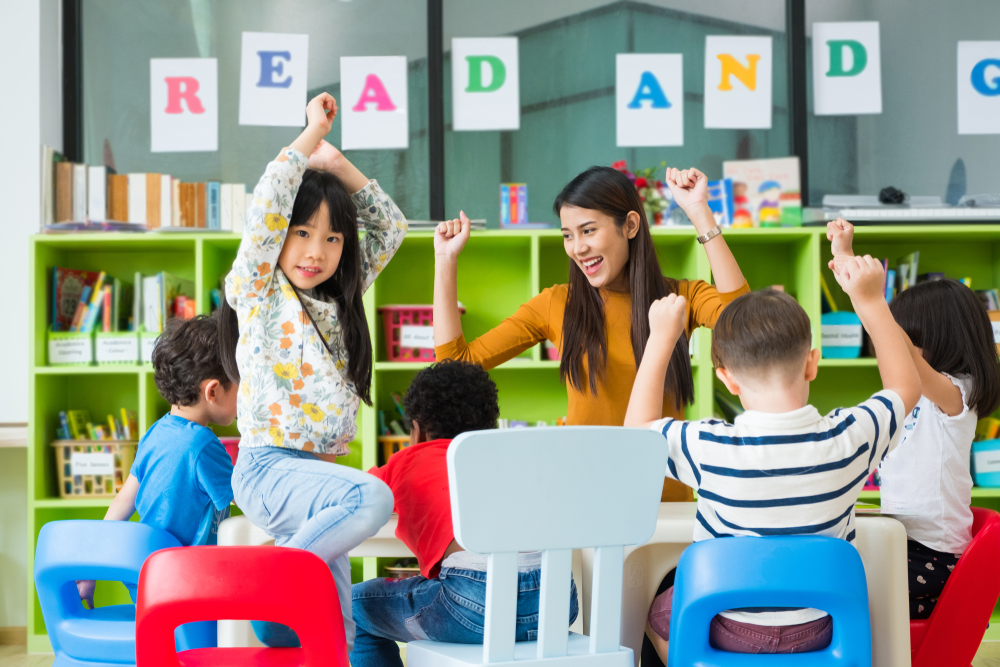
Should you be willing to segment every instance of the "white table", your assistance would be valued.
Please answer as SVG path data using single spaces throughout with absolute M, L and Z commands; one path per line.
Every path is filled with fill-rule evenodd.
M 857 516 L 857 546 L 864 564 L 868 585 L 872 629 L 873 667 L 910 667 L 906 540 L 905 529 L 897 520 L 883 516 Z M 647 613 L 660 581 L 677 563 L 683 550 L 692 542 L 696 508 L 694 503 L 661 503 L 656 529 L 647 544 L 625 548 L 622 623 L 622 644 L 632 649 L 638 666 Z M 413 555 L 395 535 L 398 517 L 392 514 L 391 520 L 374 535 L 348 554 L 353 557 L 409 557 Z M 574 550 L 573 572 L 580 596 L 580 614 L 572 629 L 585 634 L 589 631 L 593 550 Z M 220 528 L 219 545 L 264 544 L 274 541 L 242 516 L 224 521 Z M 259 645 L 247 622 L 223 621 L 219 628 L 219 645 L 236 646 Z

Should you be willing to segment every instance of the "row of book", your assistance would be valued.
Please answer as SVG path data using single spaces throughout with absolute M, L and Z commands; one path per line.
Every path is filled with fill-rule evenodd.
M 976 295 L 984 305 L 988 311 L 1000 311 L 1000 290 L 994 289 L 980 290 L 976 290 Z
M 57 267 L 52 269 L 51 330 L 57 332 L 62 331 L 87 333 L 97 330 L 105 332 L 144 331 L 150 333 L 160 333 L 167 319 L 177 316 L 190 320 L 196 314 L 195 286 L 193 281 L 183 279 L 166 272 L 149 275 L 135 272 L 132 284 L 101 271 L 97 272 Z
M 117 174 L 113 167 L 81 164 L 66 161 L 50 147 L 42 146 L 42 227 L 69 222 L 104 222 L 139 223 L 148 229 L 169 228 L 189 228 L 241 232 L 252 192 L 248 194 L 245 184 L 232 184 L 215 181 L 192 183 L 183 182 L 168 174 L 154 173 Z
M 103 424 L 93 424 L 89 410 L 74 410 L 60 411 L 57 429 L 57 438 L 61 440 L 139 440 L 139 432 L 137 416 L 135 412 L 121 407 L 120 418 L 110 414 L 107 417 L 107 422 Z

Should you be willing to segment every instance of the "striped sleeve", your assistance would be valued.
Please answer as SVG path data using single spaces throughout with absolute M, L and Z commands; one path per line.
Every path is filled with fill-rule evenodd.
M 868 400 L 849 410 L 858 425 L 868 437 L 868 441 L 871 445 L 869 457 L 869 471 L 877 468 L 888 452 L 892 451 L 899 441 L 905 416 L 902 400 L 896 392 L 889 390 L 884 390 L 875 394 Z
M 666 418 L 652 423 L 650 428 L 659 433 L 665 438 L 668 449 L 668 464 L 665 476 L 678 481 L 695 489 L 699 488 L 701 481 L 701 472 L 698 460 L 699 435 L 698 423 Z

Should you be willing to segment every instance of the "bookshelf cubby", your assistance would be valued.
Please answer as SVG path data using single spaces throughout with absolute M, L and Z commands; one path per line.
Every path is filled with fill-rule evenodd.
M 103 518 L 109 499 L 64 500 L 58 497 L 52 449 L 59 409 L 82 408 L 102 416 L 123 406 L 137 411 L 142 433 L 170 408 L 156 390 L 150 365 L 120 366 L 50 367 L 46 362 L 46 333 L 50 304 L 50 273 L 53 266 L 104 271 L 130 281 L 134 272 L 168 271 L 195 282 L 198 312 L 209 312 L 209 293 L 229 269 L 240 239 L 230 234 L 105 234 L 36 235 L 30 240 L 30 291 L 28 477 L 29 572 L 33 569 L 34 547 L 40 527 L 50 520 Z M 462 325 L 470 340 L 501 322 L 541 289 L 567 280 L 568 262 L 558 230 L 476 231 L 461 258 L 458 295 L 466 309 Z M 361 406 L 357 439 L 342 463 L 365 470 L 378 463 L 377 410 L 392 410 L 391 392 L 404 392 L 414 374 L 426 364 L 387 361 L 379 307 L 388 304 L 431 304 L 433 285 L 433 240 L 430 232 L 412 232 L 364 300 L 374 346 L 373 408 Z M 785 228 L 725 231 L 726 238 L 754 290 L 779 283 L 804 306 L 813 324 L 814 345 L 820 344 L 820 271 L 824 272 L 839 307 L 850 306 L 826 267 L 831 251 L 823 228 Z M 912 225 L 896 227 L 858 227 L 855 250 L 894 260 L 919 249 L 921 271 L 942 271 L 951 277 L 972 277 L 974 288 L 1000 287 L 1000 225 Z M 566 391 L 559 381 L 558 362 L 546 361 L 539 345 L 490 372 L 500 390 L 501 417 L 550 423 L 566 414 Z M 875 359 L 823 360 L 811 391 L 812 402 L 822 411 L 864 400 L 880 387 Z M 709 263 L 690 228 L 655 228 L 652 235 L 664 272 L 672 277 L 711 280 Z M 686 413 L 690 419 L 713 415 L 715 380 L 710 355 L 710 331 L 699 329 L 691 346 L 696 400 Z M 51 650 L 33 586 L 28 580 L 28 648 L 32 653 Z M 973 489 L 974 505 L 1000 509 L 1000 489 Z M 124 588 L 98 587 L 98 605 L 121 601 Z M 368 557 L 362 568 L 365 579 L 377 575 L 381 564 Z M 1000 612 L 995 612 L 986 639 L 1000 639 Z M 863 499 L 878 503 L 878 492 L 864 492 Z M 235 425 L 217 431 L 222 435 L 237 435 Z

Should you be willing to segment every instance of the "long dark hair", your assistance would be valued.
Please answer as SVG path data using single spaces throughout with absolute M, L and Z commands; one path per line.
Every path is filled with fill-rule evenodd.
M 371 387 L 373 354 L 368 324 L 362 301 L 363 285 L 360 244 L 357 229 L 357 208 L 343 183 L 334 174 L 307 168 L 295 199 L 289 225 L 289 234 L 294 227 L 306 224 L 325 200 L 329 211 L 330 231 L 343 234 L 344 244 L 340 262 L 333 276 L 315 288 L 324 300 L 335 303 L 347 354 L 346 379 L 354 385 L 355 392 L 368 406 L 372 405 L 370 394 Z M 239 337 L 238 318 L 226 299 L 223 298 L 219 315 L 221 351 L 226 372 L 233 381 L 239 382 L 239 373 L 236 363 L 235 352 Z M 322 336 L 297 287 L 288 280 L 299 299 L 300 304 L 315 329 L 320 340 L 333 357 L 337 358 L 328 341 Z
M 992 327 L 985 307 L 968 287 L 958 281 L 946 279 L 920 284 L 899 293 L 890 303 L 890 310 L 896 321 L 910 338 L 914 346 L 922 349 L 924 359 L 936 371 L 954 376 L 964 374 L 971 376 L 972 388 L 967 400 L 969 406 L 981 418 L 995 411 L 1000 403 L 1000 367 Z
M 649 230 L 642 202 L 634 185 L 624 174 L 612 168 L 594 166 L 575 177 L 556 198 L 553 208 L 558 217 L 564 205 L 598 211 L 611 217 L 622 235 L 627 215 L 634 210 L 640 217 L 639 229 L 634 238 L 628 240 L 629 258 L 623 270 L 628 272 L 628 282 L 631 295 L 631 321 L 630 334 L 635 364 L 638 369 L 650 332 L 648 314 L 652 302 L 678 291 L 677 281 L 662 275 Z M 561 380 L 580 390 L 584 391 L 583 362 L 585 357 L 588 364 L 587 383 L 592 393 L 596 394 L 597 378 L 604 378 L 607 356 L 604 305 L 598 290 L 592 287 L 574 261 L 570 257 L 568 296 L 564 312 L 560 373 Z M 665 391 L 674 396 L 678 408 L 693 401 L 694 388 L 686 335 L 682 335 L 673 350 L 665 382 Z

